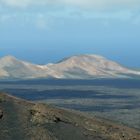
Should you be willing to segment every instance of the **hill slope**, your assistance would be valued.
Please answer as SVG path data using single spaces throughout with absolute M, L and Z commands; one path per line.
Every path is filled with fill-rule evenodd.
M 94 118 L 88 118 L 83 116 L 79 114 L 76 114 L 72 112 L 48 106 L 49 105 L 33 103 L 26 101 L 1 93 L 0 96 L 0 139 L 5 140 L 21 140 L 19 139 L 26 140 L 121 140 L 139 140 L 140 138 L 140 133 L 137 131 L 133 129 L 122 126 L 103 120 Z
M 69 79 L 81 79 L 100 78 L 115 78 L 126 77 L 131 75 L 140 76 L 140 72 L 138 71 L 131 70 L 124 67 L 115 62 L 109 60 L 101 56 L 95 55 L 80 55 L 76 56 L 73 56 L 69 58 L 61 60 L 61 61 L 55 64 L 41 65 L 37 65 L 22 61 L 15 58 L 16 57 L 8 56 L 4 57 L 0 59 L 0 78 L 3 79 L 23 79 L 42 78 L 50 78 Z

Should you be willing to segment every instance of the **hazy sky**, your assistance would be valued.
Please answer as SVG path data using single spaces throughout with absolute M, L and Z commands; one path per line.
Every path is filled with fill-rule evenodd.
M 7 55 L 13 55 L 21 59 L 24 59 L 36 63 L 44 64 L 50 62 L 55 62 L 65 57 L 78 54 L 99 54 L 109 58 L 127 66 L 140 67 L 140 0 L 0 0 L 0 57 Z

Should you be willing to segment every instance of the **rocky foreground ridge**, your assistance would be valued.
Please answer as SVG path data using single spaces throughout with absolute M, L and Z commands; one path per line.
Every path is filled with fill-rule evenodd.
M 68 111 L 47 105 L 46 104 L 34 103 L 19 99 L 15 97 L 2 93 L 0 93 L 0 139 L 3 140 L 140 140 L 140 132 L 134 129 L 126 127 L 126 126 L 119 125 L 109 121 L 103 119 L 93 118 L 89 118 L 79 113 L 75 113 L 71 111 Z

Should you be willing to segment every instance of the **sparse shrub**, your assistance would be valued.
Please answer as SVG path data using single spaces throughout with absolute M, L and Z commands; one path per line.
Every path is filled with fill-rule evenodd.
M 4 98 L 0 96 L 0 103 L 4 102 L 6 100 Z
M 32 116 L 33 116 L 38 112 L 36 110 L 32 109 L 29 110 L 29 111 Z

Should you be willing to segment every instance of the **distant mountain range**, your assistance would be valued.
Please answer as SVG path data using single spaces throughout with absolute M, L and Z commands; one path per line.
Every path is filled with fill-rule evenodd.
M 137 71 L 129 69 L 117 63 L 107 59 L 104 57 L 97 55 L 76 55 L 78 56 L 73 56 L 62 60 L 57 63 L 53 64 L 41 65 L 31 64 L 31 63 L 20 60 L 12 56 L 6 56 L 0 59 L 0 79 L 27 79 L 46 78 L 67 79 L 82 79 L 103 78 L 121 78 L 125 77 L 126 78 L 136 76 L 140 76 L 140 71 Z

